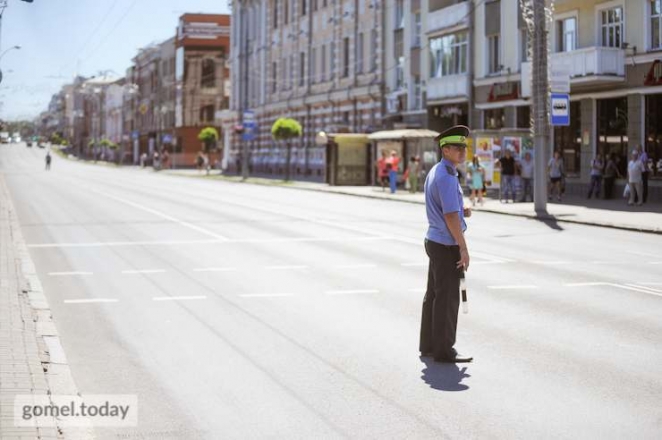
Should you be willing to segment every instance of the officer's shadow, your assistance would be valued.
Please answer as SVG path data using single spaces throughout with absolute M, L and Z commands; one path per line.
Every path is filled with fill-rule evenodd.
M 428 357 L 420 357 L 421 361 L 425 363 L 426 367 L 422 371 L 422 378 L 431 388 L 446 391 L 464 391 L 469 389 L 468 385 L 461 382 L 465 379 L 472 376 L 466 373 L 467 367 L 459 368 L 456 364 L 448 363 L 439 363 Z

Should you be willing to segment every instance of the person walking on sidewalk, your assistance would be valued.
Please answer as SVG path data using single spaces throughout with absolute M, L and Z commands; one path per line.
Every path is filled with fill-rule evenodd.
M 460 355 L 455 349 L 458 314 L 460 300 L 459 295 L 460 279 L 469 266 L 470 258 L 464 235 L 466 228 L 465 217 L 471 217 L 471 208 L 464 208 L 462 189 L 457 177 L 457 168 L 466 159 L 466 140 L 469 135 L 469 129 L 464 126 L 455 126 L 440 134 L 435 140 L 442 150 L 443 159 L 430 170 L 425 181 L 425 190 L 426 210 L 429 227 L 425 239 L 425 249 L 429 259 L 428 282 L 422 309 L 421 329 L 419 349 L 422 356 L 432 356 L 436 362 L 470 362 L 472 357 Z
M 388 172 L 390 187 L 390 191 L 392 194 L 396 192 L 397 186 L 397 179 L 399 168 L 400 159 L 396 150 L 392 150 L 391 155 L 386 162 Z
M 630 193 L 628 205 L 632 206 L 637 199 L 636 205 L 638 206 L 642 205 L 643 195 L 643 176 L 644 168 L 638 154 L 637 150 L 633 150 L 630 161 L 628 164 L 628 182 Z
M 623 178 L 616 164 L 616 156 L 613 152 L 612 154 L 610 154 L 605 167 L 604 176 L 604 195 L 605 199 L 611 199 L 613 194 L 613 190 L 614 184 L 616 178 Z
M 532 203 L 533 201 L 533 186 L 534 168 L 535 168 L 531 153 L 527 151 L 524 155 L 524 157 L 520 164 L 522 185 L 522 197 L 519 202 L 527 202 L 527 195 L 530 195 Z
M 382 149 L 381 152 L 381 157 L 377 161 L 376 165 L 377 169 L 377 175 L 383 191 L 385 191 L 385 188 L 388 183 L 388 175 L 387 166 L 388 154 L 386 150 Z
M 45 158 L 45 170 L 48 171 L 50 170 L 52 158 L 49 151 L 46 155 Z
M 498 159 L 497 163 L 501 170 L 501 201 L 505 201 L 507 203 L 510 195 L 510 199 L 514 203 L 515 199 L 514 184 L 516 163 L 514 158 L 510 149 L 506 149 L 505 156 Z
M 594 192 L 597 200 L 600 195 L 600 191 L 602 184 L 602 176 L 604 168 L 604 162 L 600 153 L 597 153 L 591 164 L 591 174 L 590 172 L 591 180 L 589 190 L 587 198 L 590 199 Z
M 410 159 L 406 172 L 406 179 L 408 183 L 410 193 L 416 193 L 418 190 L 418 178 L 420 170 L 419 169 L 419 164 L 417 159 L 414 155 Z
M 478 157 L 474 156 L 471 163 L 468 168 L 468 172 L 469 188 L 471 192 L 470 199 L 473 207 L 476 202 L 476 196 L 481 206 L 484 204 L 482 191 L 483 189 L 485 174 L 485 170 L 481 165 Z
M 552 200 L 553 192 L 556 188 L 557 196 L 557 201 L 561 202 L 561 182 L 563 178 L 564 174 L 564 167 L 562 158 L 559 151 L 555 151 L 553 156 L 548 163 L 548 171 L 550 179 L 549 200 Z

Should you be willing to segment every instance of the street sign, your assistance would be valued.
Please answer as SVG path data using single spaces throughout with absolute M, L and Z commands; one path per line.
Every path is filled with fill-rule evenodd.
M 244 130 L 241 138 L 245 141 L 251 141 L 255 140 L 256 136 L 257 127 L 257 123 L 255 119 L 255 112 L 251 110 L 245 110 L 243 113 L 243 126 Z
M 132 134 L 132 139 L 135 140 L 139 139 L 139 131 L 133 131 Z
M 562 66 L 563 67 L 552 67 L 551 71 L 550 80 L 550 90 L 554 93 L 563 93 L 567 94 L 570 93 L 570 70 Z
M 166 144 L 169 144 L 173 142 L 173 136 L 169 134 L 164 134 L 162 138 L 162 142 Z
M 551 126 L 570 126 L 570 100 L 568 94 L 552 93 L 550 101 L 551 109 Z

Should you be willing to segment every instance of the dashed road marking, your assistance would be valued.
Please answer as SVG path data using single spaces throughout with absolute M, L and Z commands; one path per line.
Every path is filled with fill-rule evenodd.
M 575 285 L 566 285 L 566 287 L 581 287 L 581 284 L 595 286 L 609 286 L 632 291 L 658 296 L 662 297 L 662 291 L 639 285 L 631 284 L 622 284 L 606 282 L 597 282 L 595 283 L 575 283 Z
M 374 289 L 356 289 L 354 290 L 336 290 L 326 291 L 325 294 L 330 295 L 343 295 L 364 294 L 373 294 L 378 293 L 381 291 Z
M 121 273 L 124 274 L 151 274 L 160 273 L 164 273 L 167 271 L 164 269 L 146 269 L 144 270 L 122 270 Z
M 597 286 L 601 286 L 607 284 L 603 282 L 581 282 L 579 283 L 567 283 L 562 285 L 565 287 L 582 287 Z

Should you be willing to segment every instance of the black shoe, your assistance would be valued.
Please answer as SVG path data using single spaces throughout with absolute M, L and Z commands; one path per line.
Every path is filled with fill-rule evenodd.
M 462 355 L 458 353 L 457 352 L 454 356 L 450 357 L 437 357 L 433 359 L 437 362 L 448 363 L 468 363 L 473 361 L 473 357 L 469 356 Z

